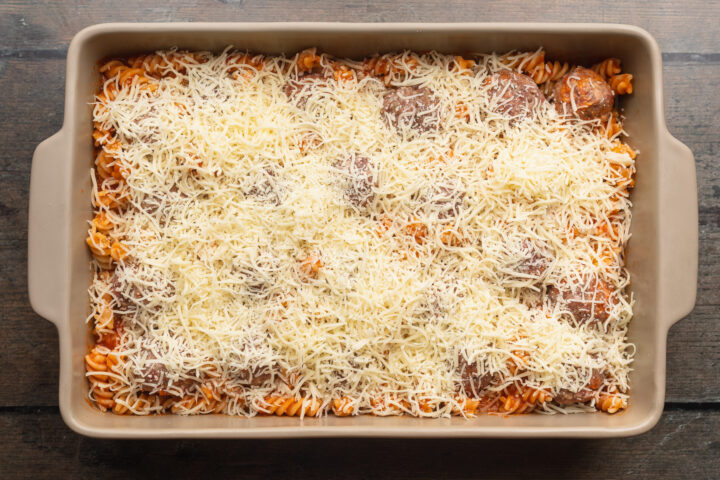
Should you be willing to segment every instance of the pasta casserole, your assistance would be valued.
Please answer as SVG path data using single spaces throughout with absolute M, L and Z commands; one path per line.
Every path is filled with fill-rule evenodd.
M 546 59 L 545 50 L 460 56 L 405 51 L 357 60 L 341 59 L 309 49 L 290 56 L 262 56 L 227 48 L 223 53 L 166 51 L 107 61 L 100 66 L 101 84 L 94 103 L 93 217 L 86 240 L 93 255 L 94 280 L 89 290 L 93 344 L 85 358 L 91 403 L 115 414 L 354 415 L 474 416 L 481 414 L 616 412 L 627 407 L 633 346 L 625 340 L 633 305 L 624 257 L 631 219 L 629 190 L 634 184 L 635 152 L 626 142 L 616 98 L 632 92 L 632 75 L 622 72 L 619 59 L 608 59 L 589 68 Z

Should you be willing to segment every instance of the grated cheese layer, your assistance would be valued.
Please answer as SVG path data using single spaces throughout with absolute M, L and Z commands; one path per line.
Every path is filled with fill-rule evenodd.
M 114 226 L 108 236 L 128 249 L 110 275 L 98 266 L 90 294 L 95 310 L 106 304 L 121 325 L 119 344 L 113 350 L 124 362 L 115 377 L 126 395 L 157 394 L 196 399 L 175 413 L 198 413 L 196 400 L 208 396 L 202 384 L 228 396 L 221 412 L 254 416 L 269 395 L 316 399 L 326 412 L 335 399 L 349 398 L 353 414 L 395 412 L 431 417 L 448 416 L 457 408 L 468 364 L 489 381 L 480 397 L 497 398 L 514 385 L 542 390 L 552 397 L 586 388 L 597 370 L 604 373 L 602 390 L 626 397 L 633 347 L 625 340 L 632 309 L 622 251 L 629 237 L 631 203 L 612 173 L 618 168 L 634 168 L 634 159 L 592 128 L 599 123 L 562 118 L 549 102 L 537 102 L 528 118 L 512 118 L 503 113 L 486 79 L 506 67 L 499 55 L 477 55 L 473 68 L 459 71 L 453 57 L 432 52 L 416 57 L 412 65 L 383 81 L 360 72 L 358 62 L 339 60 L 316 67 L 323 74 L 288 94 L 287 85 L 299 77 L 298 57 L 265 57 L 261 65 L 232 69 L 228 49 L 221 54 L 199 53 L 203 60 L 171 64 L 172 75 L 152 79 L 154 90 L 135 84 L 119 89 L 113 99 L 95 103 L 93 120 L 114 131 L 120 145 L 110 152 L 125 170 L 126 208 L 100 208 Z M 383 99 L 398 87 L 423 87 L 435 102 L 425 113 L 438 122 L 422 132 L 410 122 L 390 118 L 383 108 Z M 601 282 L 609 287 L 611 302 L 591 301 L 594 319 L 607 306 L 603 321 L 580 321 L 573 313 L 573 294 Z M 542 403 L 537 409 L 546 413 L 594 410 L 594 401 L 584 404 Z M 344 65 L 353 75 L 336 79 L 331 70 Z M 553 288 L 569 294 L 553 298 L 547 292 Z

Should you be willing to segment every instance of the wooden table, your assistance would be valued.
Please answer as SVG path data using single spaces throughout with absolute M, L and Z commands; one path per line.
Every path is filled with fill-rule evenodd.
M 720 37 L 717 25 L 720 9 L 718 2 L 667 0 L 636 4 L 604 0 L 585 0 L 563 8 L 563 2 L 491 1 L 483 4 L 466 1 L 419 2 L 359 1 L 326 5 L 318 0 L 294 4 L 277 0 L 189 0 L 152 4 L 136 0 L 79 2 L 62 0 L 44 2 L 11 0 L 0 3 L 0 322 L 0 360 L 0 478 L 92 478 L 132 478 L 143 473 L 170 479 L 180 476 L 317 477 L 376 477 L 411 478 L 465 477 L 642 478 L 720 478 L 720 314 L 720 167 L 715 157 L 720 155 Z M 462 21 L 597 21 L 637 24 L 653 33 L 663 51 L 666 116 L 670 131 L 694 151 L 697 167 L 700 208 L 700 271 L 697 304 L 691 315 L 671 329 L 668 340 L 667 404 L 660 424 L 644 436 L 616 440 L 534 440 L 530 441 L 335 439 L 290 441 L 104 441 L 77 436 L 64 425 L 58 411 L 58 343 L 55 328 L 30 310 L 26 280 L 28 190 L 32 152 L 37 144 L 60 128 L 63 114 L 65 58 L 70 38 L 84 26 L 105 21 L 147 21 L 274 21 L 281 20 L 457 22 Z

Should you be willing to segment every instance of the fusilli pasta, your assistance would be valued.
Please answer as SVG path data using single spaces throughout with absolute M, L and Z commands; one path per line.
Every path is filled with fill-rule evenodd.
M 94 211 L 86 239 L 96 269 L 89 320 L 96 343 L 84 357 L 90 399 L 99 409 L 121 415 L 229 413 L 303 417 L 371 415 L 440 416 L 598 410 L 613 414 L 627 407 L 627 370 L 632 355 L 625 353 L 624 333 L 633 302 L 623 292 L 629 280 L 622 264 L 629 219 L 628 195 L 635 182 L 635 151 L 623 141 L 622 117 L 611 104 L 617 96 L 633 93 L 632 74 L 622 73 L 620 59 L 610 58 L 591 67 L 610 100 L 606 110 L 588 119 L 546 107 L 560 103 L 555 88 L 563 88 L 576 65 L 547 59 L 544 49 L 498 55 L 453 56 L 409 51 L 377 55 L 358 61 L 338 59 L 310 48 L 286 58 L 226 50 L 220 55 L 172 50 L 107 61 L 98 67 L 102 82 L 96 96 L 92 136 L 95 149 L 92 200 Z M 552 269 L 566 260 L 552 256 L 553 242 L 488 242 L 499 231 L 531 231 L 534 212 L 523 207 L 542 197 L 533 208 L 542 210 L 557 200 L 551 188 L 536 181 L 562 161 L 570 163 L 578 151 L 539 152 L 539 166 L 526 159 L 517 173 L 514 152 L 472 143 L 475 137 L 509 142 L 511 148 L 531 148 L 532 141 L 516 137 L 525 121 L 541 124 L 543 147 L 584 137 L 603 159 L 581 157 L 598 178 L 601 202 L 581 205 L 593 214 L 570 215 L 559 206 L 545 213 L 564 231 L 552 239 L 565 250 L 584 249 L 576 264 L 593 269 L 593 278 Z M 259 218 L 302 239 L 290 258 L 286 246 L 265 253 L 261 236 L 239 255 L 217 238 L 235 234 L 231 225 L 199 222 L 183 232 L 177 222 L 191 210 L 229 211 L 241 203 L 263 211 Z M 380 267 L 367 272 L 349 248 L 313 244 L 305 229 L 317 224 L 318 211 L 334 212 L 333 221 L 359 217 L 365 231 L 345 227 L 339 234 L 348 245 L 370 242 L 364 256 L 391 244 L 385 262 L 413 266 L 413 276 L 391 275 L 368 296 L 354 289 L 382 274 Z M 228 327 L 252 317 L 242 338 L 205 326 L 184 337 L 153 317 L 175 309 L 184 330 L 207 314 L 196 305 L 221 313 Z M 177 234 L 188 240 L 187 255 L 165 270 L 157 267 L 168 258 L 147 260 L 140 250 Z M 535 324 L 543 324 L 575 349 L 555 370 L 549 369 Z M 318 162 L 316 177 L 284 177 L 282 169 L 333 157 L 326 152 L 349 140 L 358 141 L 350 161 Z M 362 341 L 343 331 L 354 318 L 342 318 L 324 302 L 332 295 L 362 304 Z M 526 319 L 515 334 L 488 339 L 474 322 L 479 316 Z M 423 344 L 448 329 L 459 332 L 452 348 L 435 344 L 429 349 L 443 360 L 423 358 L 402 342 Z M 469 217 L 513 202 L 517 209 L 489 228 L 479 228 Z M 381 291 L 406 288 L 414 276 L 443 273 L 393 304 Z M 216 180 L 233 177 L 222 189 L 235 193 L 220 206 L 204 203 Z M 329 361 L 322 356 L 337 345 L 313 343 L 330 332 L 353 348 Z M 274 217 L 288 194 L 302 223 L 283 224 Z M 363 156 L 381 138 L 395 145 L 381 163 Z M 614 341 L 618 349 L 589 356 L 583 345 L 592 329 L 603 348 Z M 204 129 L 197 125 L 230 110 L 241 122 Z M 182 306 L 172 303 L 209 281 L 213 293 Z M 458 255 L 481 272 L 467 279 L 450 268 Z M 367 122 L 359 127 L 322 124 L 316 119 L 328 111 L 337 119 Z M 529 84 L 492 85 L 490 79 L 499 72 Z M 480 245 L 490 270 L 479 267 L 470 250 Z M 395 171 L 385 167 L 407 156 L 416 162 Z M 227 262 L 231 278 L 214 278 L 214 268 Z M 293 130 L 278 132 L 282 116 L 294 118 Z M 348 372 L 374 371 L 374 378 L 350 379 Z M 243 93 L 243 111 L 233 108 L 235 89 Z M 270 104 L 281 116 L 256 119 Z M 510 195 L 504 204 L 477 192 Z M 431 187 L 405 188 L 421 176 Z M 133 111 L 133 102 L 149 105 L 140 115 Z M 194 348 L 202 341 L 215 346 L 198 353 Z M 281 274 L 289 289 L 274 288 Z M 250 136 L 251 116 L 260 135 Z M 186 269 L 182 284 L 176 280 L 180 268 Z M 575 182 L 588 181 L 578 173 L 571 172 Z M 126 219 L 142 219 L 143 229 Z M 443 121 L 454 130 L 445 136 Z M 385 300 L 381 314 L 373 310 Z M 262 314 L 252 311 L 262 302 Z

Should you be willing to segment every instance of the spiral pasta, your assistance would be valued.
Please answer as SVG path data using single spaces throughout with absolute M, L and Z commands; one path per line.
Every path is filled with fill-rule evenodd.
M 334 63 L 333 66 L 333 76 L 336 82 L 343 83 L 351 82 L 356 80 L 356 74 L 355 70 L 351 69 L 345 65 Z
M 403 399 L 399 399 L 393 395 L 379 395 L 371 398 L 370 402 L 372 414 L 378 416 L 387 416 L 400 415 L 404 411 L 409 409 L 409 404 L 407 400 Z
M 110 248 L 110 255 L 115 262 L 119 262 L 121 260 L 127 255 L 128 249 L 123 243 L 115 241 Z
M 630 74 L 625 73 L 625 74 L 614 75 L 609 78 L 608 82 L 611 87 L 615 93 L 619 95 L 632 94 L 633 92 L 633 87 L 632 82 L 633 76 Z
M 623 130 L 623 126 L 621 118 L 617 112 L 612 112 L 612 113 L 605 124 L 599 127 L 599 131 L 605 135 L 608 138 L 612 139 L 617 137 L 622 134 Z
M 106 303 L 98 304 L 96 308 L 96 312 L 93 317 L 94 323 L 93 332 L 101 338 L 106 332 L 114 331 L 115 325 L 113 311 L 106 299 Z
M 317 48 L 311 48 L 302 51 L 297 54 L 296 64 L 298 71 L 303 72 L 307 72 L 315 68 L 320 66 L 321 62 L 321 56 L 317 55 Z
M 114 404 L 112 408 L 112 412 L 117 415 L 147 415 L 155 413 L 161 413 L 165 410 L 159 395 L 149 395 L 145 393 L 138 394 L 128 393 L 116 395 L 114 398 Z
M 101 352 L 99 348 L 95 347 L 85 357 L 86 369 L 88 372 L 88 377 L 93 380 L 105 382 L 108 378 L 105 372 L 108 372 L 107 359 L 107 355 Z
M 353 399 L 349 397 L 342 397 L 333 399 L 332 408 L 332 412 L 337 416 L 348 416 L 353 415 L 356 411 L 355 403 Z
M 94 258 L 103 269 L 108 270 L 111 268 L 112 264 L 110 241 L 105 234 L 91 230 L 91 232 L 86 241 Z
M 599 63 L 592 66 L 592 70 L 593 70 L 599 74 L 606 80 L 618 74 L 622 71 L 621 66 L 621 61 L 616 58 L 608 58 Z
M 102 410 L 112 410 L 115 405 L 115 400 L 117 392 L 122 386 L 118 379 L 118 374 L 121 368 L 120 358 L 115 354 L 110 353 L 107 348 L 95 346 L 85 357 L 86 375 L 90 383 L 90 387 L 89 396 L 98 406 Z
M 463 58 L 462 56 L 454 56 L 454 64 L 453 69 L 458 72 L 467 75 L 472 75 L 472 70 L 475 66 L 477 62 L 475 60 Z
M 170 409 L 172 413 L 185 415 L 196 414 L 202 414 L 221 413 L 227 405 L 227 399 L 211 385 L 205 385 L 200 388 L 200 392 L 196 395 L 187 395 L 181 399 L 172 403 Z
M 520 395 L 508 393 L 508 394 L 500 396 L 500 405 L 499 412 L 506 414 L 516 414 L 529 413 L 533 411 L 535 407 L 535 404 L 524 401 Z
M 481 403 L 480 399 L 473 398 L 462 395 L 457 395 L 455 398 L 455 404 L 453 407 L 452 413 L 455 415 L 459 415 L 467 417 L 474 417 L 478 412 Z
M 105 270 L 111 270 L 114 263 L 121 261 L 128 253 L 128 247 L 114 237 L 113 231 L 115 226 L 109 219 L 108 212 L 122 210 L 128 199 L 125 179 L 129 173 L 128 168 L 121 162 L 122 146 L 114 127 L 95 121 L 93 133 L 94 144 L 97 149 L 95 160 L 95 172 L 97 179 L 93 190 L 94 204 L 98 209 L 89 229 L 86 241 L 97 263 Z M 132 88 L 139 88 L 154 92 L 157 86 L 150 75 L 160 75 L 162 68 L 179 68 L 172 62 L 181 58 L 185 61 L 186 57 L 173 54 L 168 57 L 157 55 L 150 55 L 129 59 L 127 63 L 117 59 L 110 60 L 99 67 L 100 72 L 106 80 L 96 98 L 96 109 L 102 111 L 106 103 L 114 100 L 121 91 Z
M 552 395 L 548 392 L 542 389 L 516 385 L 512 385 L 504 390 L 499 396 L 499 413 L 510 414 L 530 413 L 537 407 L 546 403 L 552 401 Z
M 311 417 L 318 416 L 323 413 L 324 406 L 321 400 L 310 397 L 303 397 L 299 398 L 288 396 L 269 396 L 262 399 L 257 405 L 258 411 L 269 415 L 284 416 L 298 416 L 302 417 L 306 416 Z
M 227 65 L 227 72 L 231 74 L 236 79 L 242 78 L 246 80 L 252 78 L 255 72 L 263 69 L 265 63 L 263 55 L 254 55 L 247 53 L 234 53 L 228 55 L 225 61 Z
M 553 61 L 545 61 L 545 53 L 543 49 L 533 52 L 524 52 L 506 55 L 502 57 L 501 62 L 510 68 L 526 74 L 542 88 L 543 92 L 547 95 L 552 91 L 554 84 L 564 76 L 571 69 L 571 65 L 567 62 Z
M 94 160 L 92 202 L 95 211 L 85 240 L 96 266 L 88 321 L 96 342 L 84 358 L 90 399 L 99 409 L 120 415 L 193 414 L 269 415 L 298 417 L 408 414 L 423 417 L 599 411 L 614 413 L 627 407 L 627 356 L 623 339 L 611 338 L 630 320 L 632 300 L 624 297 L 623 248 L 629 221 L 628 194 L 634 183 L 636 152 L 623 141 L 622 117 L 615 111 L 578 122 L 553 110 L 555 84 L 567 79 L 571 63 L 548 59 L 544 50 L 496 55 L 455 56 L 408 52 L 380 54 L 358 61 L 338 59 L 312 48 L 284 58 L 227 50 L 219 55 L 172 50 L 107 61 L 99 66 L 102 83 L 95 97 L 93 129 Z M 564 284 L 542 245 L 488 244 L 477 275 L 452 282 L 430 281 L 398 302 L 379 303 L 385 283 L 369 299 L 353 290 L 356 284 L 378 280 L 382 267 L 365 272 L 348 250 L 304 239 L 319 210 L 356 223 L 336 233 L 347 243 L 362 243 L 368 258 L 389 245 L 386 264 L 413 265 L 434 281 L 431 258 L 474 260 L 468 250 L 502 227 L 515 228 L 507 218 L 491 228 L 475 224 L 466 211 L 488 185 L 500 192 L 517 191 L 519 231 L 531 229 L 524 206 L 540 197 L 558 211 L 562 235 L 553 238 L 567 250 L 580 243 L 583 265 L 599 277 L 612 274 L 613 287 L 594 286 L 594 294 L 618 297 L 613 319 L 585 327 L 572 293 L 539 294 Z M 523 119 L 552 134 L 543 146 L 577 137 L 591 140 L 584 166 L 597 174 L 603 205 L 582 205 L 599 213 L 593 217 L 573 211 L 566 219 L 555 191 L 534 183 L 532 170 L 552 171 L 560 157 L 539 155 L 540 166 L 503 148 L 535 146 L 535 139 L 519 138 L 524 125 L 492 103 L 517 100 L 513 97 L 490 100 L 488 78 L 500 72 L 522 78 L 537 97 L 534 115 Z M 262 211 L 258 231 L 285 207 L 275 199 L 287 194 L 308 221 L 294 227 L 303 239 L 286 266 L 262 249 L 250 253 L 244 241 L 256 231 L 236 235 L 237 213 L 230 223 L 195 222 L 197 208 L 225 176 L 235 179 L 225 203 L 210 206 L 223 214 L 241 204 Z M 362 328 L 368 339 L 352 343 L 352 355 L 335 355 L 331 341 L 319 348 L 312 342 L 324 336 L 351 341 L 343 333 L 353 321 L 342 309 L 362 296 L 362 320 L 372 319 L 379 304 L 392 310 Z M 632 74 L 622 73 L 619 59 L 608 59 L 593 67 L 617 96 L 632 93 Z M 545 324 L 557 338 L 569 339 L 570 361 L 559 362 L 562 374 L 547 368 L 547 336 L 532 329 Z M 347 137 L 362 139 L 353 160 L 366 150 L 391 157 L 342 163 L 326 153 Z M 330 178 L 300 186 L 282 170 L 318 160 Z M 162 263 L 176 254 L 172 248 L 148 260 L 149 243 L 159 249 L 172 229 L 183 230 L 182 261 Z M 421 354 L 396 348 L 401 338 L 423 345 L 453 329 L 452 345 L 433 345 Z M 391 118 L 417 115 L 419 111 L 449 123 L 438 127 L 417 122 L 406 132 Z M 509 318 L 517 332 L 490 342 L 480 328 Z M 615 345 L 621 353 L 603 351 L 596 358 L 579 346 L 596 326 L 600 345 Z M 367 122 L 357 131 L 314 121 L 321 115 Z M 371 191 L 371 207 L 392 206 L 376 212 L 349 199 L 353 189 Z M 247 330 L 218 333 L 206 318 L 210 314 Z M 420 171 L 424 175 L 414 191 L 401 189 L 406 173 Z M 204 297 L 189 306 L 177 301 L 200 285 Z M 230 121 L 213 130 L 204 126 L 226 108 Z M 386 278 L 387 290 L 409 288 L 392 275 Z M 257 167 L 252 161 L 262 149 L 273 159 Z M 502 139 L 496 152 L 475 137 Z M 386 167 L 408 156 L 415 160 L 397 171 Z M 181 316 L 186 337 L 167 326 Z M 470 312 L 468 324 L 456 321 L 454 309 Z M 210 336 L 218 349 L 195 349 Z M 281 115 L 260 119 L 270 103 Z M 324 302 L 332 294 L 346 299 L 341 306 Z M 286 118 L 292 118 L 294 128 L 278 133 Z M 141 115 L 131 110 L 132 98 L 145 109 Z M 400 147 L 395 150 L 377 148 L 379 140 Z M 589 183 L 579 168 L 571 180 Z M 313 98 L 305 105 L 300 98 L 311 90 Z M 227 278 L 212 277 L 221 266 Z M 261 128 L 261 135 L 252 137 L 251 126 Z M 232 246 L 221 242 L 223 234 L 232 238 Z M 590 376 L 597 366 L 602 381 Z
M 111 383 L 99 381 L 96 379 L 90 379 L 90 397 L 102 411 L 112 410 L 115 404 L 115 399 L 116 393 L 113 389 Z
M 98 147 L 107 144 L 113 143 L 115 140 L 115 133 L 114 129 L 110 128 L 105 128 L 101 123 L 95 123 L 94 128 L 93 134 L 93 138 L 95 142 L 95 146 Z
M 419 62 L 417 56 L 412 53 L 406 53 L 404 54 L 387 54 L 368 58 L 363 61 L 362 71 L 367 75 L 381 79 L 387 86 L 393 82 L 399 81 L 411 75 L 413 71 L 417 69 Z
M 527 387 L 523 389 L 521 397 L 525 402 L 537 405 L 545 403 L 552 401 L 552 395 L 548 392 L 544 390 Z
M 511 52 L 501 57 L 500 62 L 508 67 L 508 68 L 515 69 L 528 73 L 535 71 L 535 70 L 544 68 L 545 64 L 545 51 L 541 48 L 534 52 Z
M 616 413 L 621 410 L 626 408 L 626 403 L 624 399 L 620 396 L 616 394 L 601 394 L 598 399 L 596 406 L 597 409 L 611 414 Z
M 177 51 L 164 54 L 157 53 L 137 56 L 128 59 L 128 65 L 133 68 L 141 70 L 144 74 L 158 78 L 171 77 L 177 74 L 184 74 L 188 65 L 203 63 L 207 59 L 202 55 L 190 52 Z M 115 75 L 111 75 L 107 78 L 111 78 Z
M 96 231 L 103 233 L 110 231 L 114 227 L 113 223 L 105 212 L 101 211 L 97 213 L 92 222 L 92 227 L 94 227 Z

